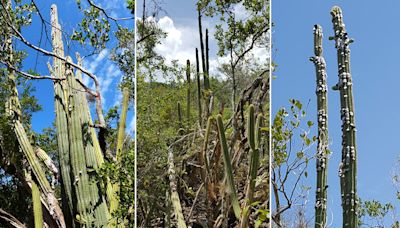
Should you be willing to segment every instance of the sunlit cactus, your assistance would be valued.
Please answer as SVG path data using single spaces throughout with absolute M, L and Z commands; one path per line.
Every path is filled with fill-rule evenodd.
M 248 118 L 247 123 L 248 121 L 247 135 L 248 143 L 250 148 L 249 165 L 249 172 L 247 182 L 247 186 L 246 193 L 245 202 L 242 214 L 241 223 L 240 227 L 243 228 L 249 227 L 249 222 L 250 206 L 253 202 L 253 199 L 258 168 L 259 168 L 260 158 L 259 150 L 260 146 L 260 141 L 261 133 L 260 128 L 262 120 L 262 114 L 258 114 L 255 121 L 255 110 L 253 105 L 250 105 L 248 113 Z
M 217 117 L 217 123 L 219 136 L 221 147 L 223 154 L 225 170 L 225 175 L 227 180 L 228 188 L 228 193 L 231 199 L 231 201 L 234 213 L 237 219 L 240 219 L 241 211 L 241 210 L 238 199 L 237 192 L 234 180 L 232 165 L 231 163 L 232 161 L 229 151 L 227 142 L 225 134 L 225 130 L 222 119 L 222 116 L 219 114 Z
M 323 52 L 322 42 L 323 35 L 321 25 L 314 25 L 314 56 L 309 59 L 314 63 L 316 71 L 316 80 L 317 86 L 316 90 L 317 98 L 318 126 L 318 141 L 316 161 L 317 177 L 315 213 L 315 228 L 323 228 L 327 226 L 327 181 L 328 149 L 328 129 L 327 84 L 327 80 L 326 65 L 324 57 L 322 56 Z
M 343 228 L 351 228 L 358 227 L 357 216 L 357 206 L 356 175 L 357 168 L 356 163 L 357 158 L 356 141 L 356 133 L 354 109 L 354 103 L 352 87 L 352 79 L 350 67 L 350 53 L 349 44 L 353 42 L 353 40 L 349 38 L 343 20 L 342 11 L 339 7 L 334 6 L 331 11 L 334 34 L 335 46 L 337 51 L 339 83 L 333 88 L 340 91 L 341 114 L 342 124 L 342 160 L 339 168 L 339 172 L 341 187 L 341 191 L 343 214 Z
M 37 228 L 42 228 L 43 226 L 43 218 L 42 207 L 40 197 L 40 192 L 38 187 L 34 181 L 31 181 L 32 197 L 33 206 L 34 220 L 34 227 Z

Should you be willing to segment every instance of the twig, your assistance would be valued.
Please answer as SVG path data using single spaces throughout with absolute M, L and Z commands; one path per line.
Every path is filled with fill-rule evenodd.
M 191 209 L 187 218 L 187 223 L 191 222 L 190 221 L 190 220 L 194 207 L 196 204 L 198 198 L 199 192 L 200 194 L 200 191 L 202 188 L 204 184 L 205 183 L 201 183 L 201 184 L 196 193 L 196 195 L 192 205 Z

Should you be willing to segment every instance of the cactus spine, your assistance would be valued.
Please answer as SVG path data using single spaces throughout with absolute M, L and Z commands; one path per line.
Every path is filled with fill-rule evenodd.
M 327 206 L 327 176 L 328 154 L 328 118 L 327 95 L 327 82 L 326 63 L 324 57 L 322 56 L 323 52 L 322 41 L 323 35 L 321 25 L 314 25 L 314 56 L 309 59 L 314 63 L 316 71 L 316 80 L 317 86 L 316 90 L 317 98 L 318 126 L 318 141 L 316 162 L 317 176 L 315 215 L 315 228 L 323 228 L 327 226 L 326 216 Z
M 250 154 L 249 161 L 250 161 L 247 187 L 245 200 L 245 204 L 242 215 L 241 223 L 240 227 L 244 228 L 249 227 L 249 222 L 250 206 L 253 202 L 253 197 L 255 189 L 255 185 L 259 163 L 260 156 L 259 152 L 260 144 L 260 140 L 261 134 L 260 129 L 262 118 L 262 114 L 257 115 L 257 119 L 255 121 L 255 110 L 253 105 L 250 105 L 249 109 L 248 118 L 248 125 L 247 132 L 248 136 L 247 136 L 249 144 L 250 150 Z
M 350 66 L 350 52 L 349 45 L 353 41 L 348 37 L 343 20 L 342 11 L 339 7 L 334 6 L 331 11 L 332 20 L 334 31 L 335 46 L 337 51 L 339 82 L 333 89 L 340 91 L 341 115 L 342 123 L 342 159 L 339 171 L 341 186 L 341 191 L 343 214 L 343 228 L 353 228 L 358 227 L 357 218 L 357 203 L 356 180 L 356 173 L 357 169 L 356 164 L 356 138 L 355 134 L 356 130 L 355 124 L 354 105 L 352 86 L 352 80 Z
M 223 155 L 225 167 L 225 175 L 227 180 L 228 188 L 228 192 L 230 195 L 232 205 L 234 212 L 235 215 L 237 219 L 240 219 L 241 210 L 238 199 L 235 185 L 234 181 L 233 172 L 231 161 L 231 155 L 230 157 L 227 141 L 225 135 L 225 131 L 222 119 L 222 115 L 221 117 L 220 113 L 217 117 L 217 122 L 219 137 L 221 145 L 221 150 L 223 151 Z
M 43 218 L 41 202 L 40 196 L 40 192 L 38 187 L 34 181 L 31 181 L 32 195 L 33 208 L 34 216 L 34 227 L 37 228 L 42 228 L 43 226 Z

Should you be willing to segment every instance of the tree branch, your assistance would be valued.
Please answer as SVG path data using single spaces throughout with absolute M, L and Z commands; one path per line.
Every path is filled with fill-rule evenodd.
M 79 65 L 71 61 L 67 61 L 67 58 L 58 55 L 53 52 L 48 51 L 36 46 L 36 45 L 32 44 L 27 40 L 25 38 L 15 27 L 12 23 L 12 19 L 10 15 L 7 11 L 1 11 L 1 13 L 6 22 L 14 32 L 15 34 L 14 36 L 22 42 L 27 46 L 48 56 L 54 57 L 61 60 L 67 64 L 75 68 L 90 77 L 94 82 L 96 90 L 96 92 L 92 94 L 96 97 L 96 110 L 100 124 L 99 123 L 99 127 L 105 128 L 106 124 L 105 123 L 104 117 L 102 109 L 102 103 L 100 89 L 100 85 L 96 75 L 95 75 Z M 5 8 L 4 2 L 0 1 L 0 4 Z M 6 15 L 8 17 L 8 21 L 6 17 Z
M 86 1 L 90 4 L 89 5 L 101 11 L 107 18 L 112 20 L 116 22 L 118 21 L 127 20 L 132 20 L 135 18 L 133 17 L 117 18 L 110 16 L 108 14 L 105 9 L 104 9 L 98 5 L 96 5 L 92 0 L 88 0 Z

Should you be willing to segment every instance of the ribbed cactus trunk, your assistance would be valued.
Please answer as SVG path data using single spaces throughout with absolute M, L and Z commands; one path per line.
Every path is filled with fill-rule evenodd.
M 342 124 L 342 159 L 339 170 L 341 186 L 341 191 L 343 214 L 343 228 L 353 228 L 358 227 L 357 218 L 357 202 L 356 179 L 356 174 L 357 170 L 356 163 L 356 133 L 353 95 L 352 86 L 352 80 L 350 66 L 350 52 L 349 45 L 353 40 L 349 38 L 345 28 L 342 15 L 342 11 L 338 6 L 334 6 L 331 11 L 334 33 L 335 46 L 337 51 L 339 82 L 334 88 L 340 91 L 341 114 Z
M 93 149 L 92 140 L 89 128 L 91 128 L 87 122 L 83 121 L 84 116 L 81 97 L 78 90 L 74 88 L 79 88 L 74 76 L 72 67 L 70 67 L 67 62 L 65 75 L 67 78 L 69 86 L 71 89 L 69 94 L 68 109 L 68 117 L 69 123 L 68 130 L 70 153 L 71 172 L 73 178 L 73 202 L 75 217 L 78 222 L 77 226 L 84 226 L 88 227 L 93 226 L 98 227 L 103 226 L 107 226 L 109 222 L 108 210 L 105 198 L 99 187 L 93 172 L 98 166 L 95 153 Z M 67 57 L 67 61 L 71 61 L 71 57 Z
M 69 222 L 73 220 L 72 183 L 70 173 L 69 141 L 67 128 L 68 124 L 68 119 L 67 115 L 68 105 L 67 101 L 69 96 L 69 88 L 66 81 L 55 81 L 54 84 L 55 108 L 55 113 L 56 117 L 55 121 L 57 132 L 57 140 L 59 161 L 62 186 L 62 193 L 63 211 L 67 219 L 67 225 L 74 227 L 74 223 Z M 51 31 L 52 38 L 53 52 L 58 55 L 64 57 L 64 48 L 62 40 L 61 27 L 58 22 L 58 14 L 56 5 L 51 5 L 51 17 L 52 33 Z M 53 62 L 52 73 L 54 77 L 64 78 L 65 68 L 63 62 L 57 58 L 53 58 Z
M 89 132 L 86 131 L 88 139 L 90 139 L 85 145 L 87 151 L 93 149 L 95 154 L 95 158 L 97 162 L 98 166 L 100 166 L 104 163 L 104 159 L 103 155 L 95 129 L 91 127 L 88 128 Z M 80 95 L 80 99 L 79 99 L 81 103 L 83 124 L 86 126 L 93 126 L 93 121 L 90 114 L 89 105 L 86 96 L 86 92 L 78 92 Z M 108 200 L 110 207 L 110 212 L 114 212 L 118 207 L 119 202 L 117 196 L 114 192 L 118 192 L 119 190 L 114 191 L 109 178 L 106 178 L 106 191 Z M 126 93 L 127 88 L 125 88 L 123 94 L 123 110 L 121 116 L 120 125 L 126 125 L 126 113 L 125 108 L 127 111 L 129 100 L 129 96 L 127 97 L 128 90 Z M 80 80 L 82 80 L 82 75 L 79 69 L 76 73 L 76 77 Z M 82 66 L 82 61 L 80 56 L 77 52 L 77 57 L 78 65 Z M 123 140 L 118 144 L 117 142 L 117 150 L 123 147 Z M 84 88 L 78 87 L 80 91 L 84 91 Z M 117 159 L 122 155 L 119 153 L 117 153 Z M 124 138 L 119 131 L 118 136 Z M 125 119 L 125 123 L 121 123 L 123 119 Z M 116 141 L 119 142 L 119 137 Z M 126 107 L 124 106 L 126 102 Z
M 105 197 L 100 188 L 94 175 L 94 170 L 98 168 L 101 163 L 104 162 L 95 132 L 92 126 L 88 105 L 84 94 L 81 87 L 77 82 L 72 68 L 68 62 L 72 62 L 71 58 L 67 57 L 67 62 L 60 61 L 58 58 L 54 58 L 52 74 L 56 77 L 67 78 L 67 80 L 56 82 L 54 86 L 55 96 L 56 120 L 57 134 L 63 190 L 66 195 L 64 202 L 67 201 L 74 225 L 78 227 L 107 227 L 109 222 L 109 214 Z M 51 15 L 53 50 L 57 55 L 63 56 L 63 46 L 60 26 L 58 22 L 56 5 L 52 5 Z M 109 193 L 109 186 L 107 183 L 107 193 Z
M 320 25 L 314 25 L 314 56 L 309 59 L 314 63 L 316 71 L 316 81 L 317 85 L 316 89 L 317 101 L 318 123 L 318 141 L 316 161 L 317 177 L 316 193 L 315 216 L 315 228 L 325 228 L 327 225 L 327 178 L 328 152 L 328 117 L 327 94 L 327 82 L 326 63 L 323 55 L 323 49 L 322 45 L 323 37 L 322 29 Z

